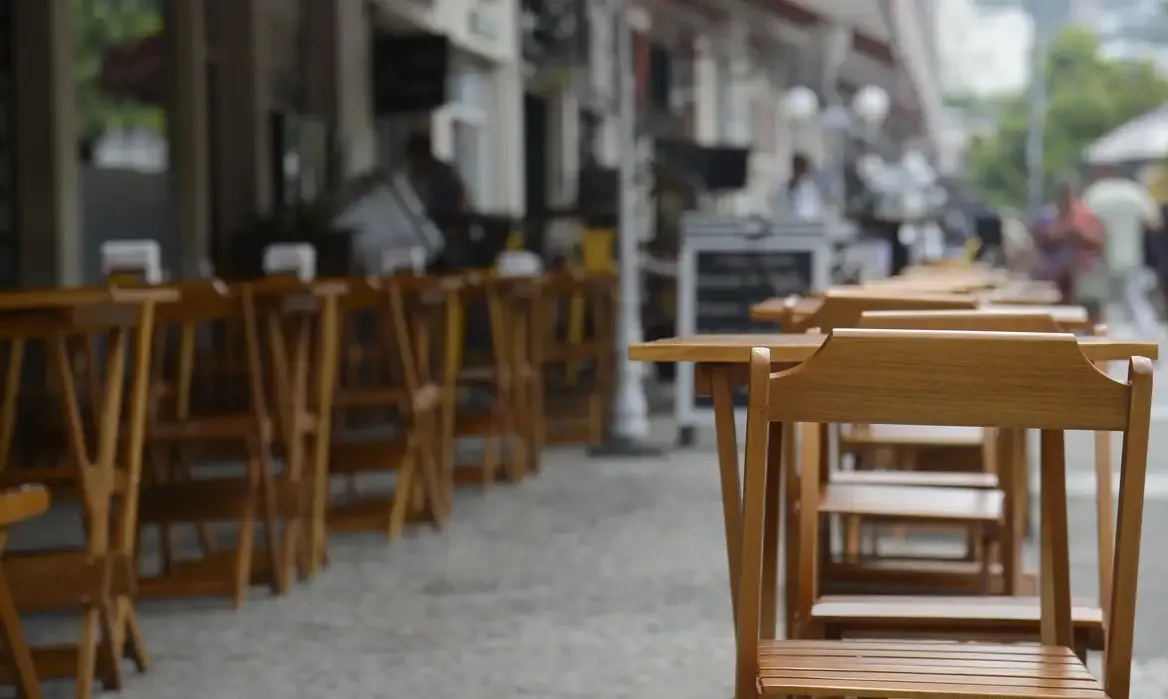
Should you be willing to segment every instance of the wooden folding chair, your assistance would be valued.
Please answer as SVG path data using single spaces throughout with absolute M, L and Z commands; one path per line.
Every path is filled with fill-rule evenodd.
M 1144 357 L 1130 360 L 1128 381 L 1115 381 L 1084 359 L 1073 336 L 1056 334 L 948 332 L 944 331 L 836 330 L 815 355 L 801 366 L 772 376 L 769 350 L 754 349 L 751 357 L 740 584 L 737 613 L 736 699 L 753 699 L 765 695 L 945 698 L 976 696 L 1055 699 L 1059 697 L 1129 699 L 1141 528 L 1152 395 L 1152 363 Z M 802 542 L 817 542 L 820 453 L 824 448 L 819 423 L 934 424 L 1041 430 L 1041 606 L 1039 646 L 910 641 L 775 640 L 779 507 L 778 481 L 783 478 L 786 425 L 799 425 L 799 522 Z M 1124 440 L 1113 574 L 1108 606 L 1103 682 L 1094 679 L 1075 654 L 1069 566 L 1064 435 L 1065 430 L 1122 431 Z M 785 583 L 796 586 L 801 607 L 808 608 L 816 598 L 820 549 L 800 543 Z
M 462 406 L 456 412 L 454 438 L 479 437 L 484 439 L 484 454 L 479 464 L 471 466 L 456 464 L 453 469 L 455 482 L 476 484 L 485 488 L 502 475 L 515 482 L 537 467 L 537 451 L 532 447 L 538 437 L 535 433 L 536 422 L 531 418 L 538 405 L 536 372 L 531 363 L 530 348 L 532 309 L 539 292 L 540 279 L 523 277 L 507 278 L 475 275 L 468 277 L 460 293 L 465 322 L 479 309 L 485 309 L 489 321 L 490 351 L 474 356 L 464 353 L 459 359 L 458 383 L 459 390 L 482 391 L 490 395 L 490 405 Z M 504 454 L 505 444 L 511 448 Z
M 933 486 L 929 491 L 903 487 L 886 475 L 884 482 L 873 476 L 866 482 L 825 483 L 825 496 L 820 509 L 843 522 L 845 545 L 842 555 L 824 560 L 832 569 L 825 581 L 835 591 L 873 584 L 911 588 L 945 589 L 950 591 L 989 592 L 998 580 L 1006 579 L 1011 585 L 1015 575 L 992 562 L 986 552 L 986 542 L 1001 539 L 1005 502 L 995 483 L 917 483 L 913 486 Z M 862 559 L 859 553 L 859 525 L 861 518 L 889 520 L 897 512 L 904 521 L 958 528 L 974 532 L 972 555 L 958 560 L 943 558 Z M 826 332 L 858 324 L 865 313 L 879 311 L 973 312 L 978 304 L 971 298 L 946 295 L 936 296 L 871 292 L 861 289 L 833 290 L 824 296 L 817 310 L 805 319 L 798 327 Z M 890 441 L 904 440 L 895 447 L 941 451 L 947 461 L 956 458 L 974 459 L 979 470 L 989 445 L 982 429 L 956 430 L 952 428 L 850 425 L 839 427 L 841 449 L 859 452 L 869 446 L 863 440 L 874 431 L 883 440 L 879 446 L 887 448 Z M 828 454 L 825 450 L 823 473 L 826 477 Z M 828 438 L 827 426 L 823 426 L 824 440 Z M 887 430 L 902 430 L 890 436 Z
M 382 530 L 390 539 L 398 535 L 407 521 L 425 520 L 438 527 L 445 521 L 451 508 L 439 451 L 442 391 L 430 370 L 430 342 L 435 322 L 445 320 L 440 314 L 426 315 L 426 306 L 446 304 L 444 293 L 430 298 L 420 297 L 410 277 L 354 281 L 341 306 L 347 331 L 362 331 L 360 351 L 352 352 L 342 370 L 334 406 L 339 413 L 375 412 L 375 422 L 335 430 L 330 455 L 330 476 L 346 476 L 349 485 L 341 501 L 331 502 L 328 525 L 334 530 Z M 376 473 L 396 473 L 392 492 L 384 497 L 361 492 L 357 477 Z
M 278 503 L 291 495 L 278 493 L 273 461 L 274 428 L 268 405 L 265 367 L 270 363 L 259 333 L 261 319 L 250 285 L 229 288 L 219 281 L 198 281 L 177 286 L 181 298 L 159 309 L 156 397 L 148 433 L 148 468 L 142 483 L 140 526 L 159 528 L 160 568 L 156 574 L 140 573 L 139 594 L 152 597 L 230 596 L 236 608 L 244 606 L 251 584 L 264 584 L 281 593 L 292 585 L 278 559 L 281 514 Z M 192 525 L 198 536 L 193 557 L 182 553 L 175 537 L 184 525 Z M 237 529 L 234 547 L 221 548 L 211 526 L 231 523 Z M 257 551 L 256 540 L 260 524 L 265 534 Z M 241 469 L 224 464 L 241 461 Z
M 25 699 L 41 699 L 43 692 L 32 656 L 23 634 L 19 617 L 6 576 L 0 564 L 0 634 L 3 640 L 2 657 L 0 664 L 0 674 L 6 676 L 5 682 L 15 685 L 19 696 Z M 47 490 L 40 486 L 26 486 L 22 488 L 0 492 L 0 554 L 4 550 L 11 527 L 41 514 L 47 510 L 49 505 L 49 495 Z
M 1035 596 L 981 596 L 829 595 L 818 597 L 809 609 L 793 610 L 798 601 L 787 591 L 788 619 L 801 618 L 809 622 L 789 632 L 803 637 L 843 638 L 850 637 L 942 638 L 996 640 L 1038 639 L 1040 606 Z M 901 487 L 919 485 L 930 488 L 952 486 L 979 487 L 966 477 L 982 475 L 989 481 L 984 487 L 997 488 L 1002 477 L 1008 512 L 1004 535 L 1012 544 L 996 553 L 1016 557 L 1006 568 L 1020 575 L 1023 508 L 1019 502 L 1019 480 L 1026 478 L 1024 463 L 1018 463 L 1012 446 L 1025 437 L 1014 433 L 1003 447 L 998 469 L 979 474 L 907 471 L 833 472 L 829 477 L 830 483 L 893 484 Z M 1010 332 L 1058 332 L 1049 315 L 968 311 L 865 313 L 859 326 L 904 329 Z M 1097 451 L 1097 487 L 1105 496 L 1107 507 L 1096 505 L 1100 536 L 1098 549 L 1101 591 L 1110 590 L 1111 537 L 1111 473 L 1109 446 L 1102 455 Z M 1099 603 L 1077 602 L 1072 608 L 1076 650 L 1083 658 L 1088 650 L 1104 650 L 1103 611 L 1107 592 L 1102 592 Z M 799 542 L 798 522 L 789 519 L 785 540 L 789 551 L 796 550 Z M 796 506 L 797 495 L 787 497 L 787 508 Z M 1096 441 L 1109 437 L 1109 433 L 1096 433 Z
M 574 443 L 599 444 L 604 440 L 615 386 L 615 364 L 616 276 L 611 273 L 588 273 L 571 270 L 553 273 L 543 280 L 533 322 L 532 360 L 542 384 L 545 409 L 533 412 L 539 443 L 569 444 Z M 571 310 L 579 328 L 559 322 L 564 310 Z
M 324 279 L 305 282 L 291 276 L 273 276 L 247 284 L 262 320 L 261 332 L 269 347 L 269 374 L 275 406 L 275 445 L 284 462 L 280 480 L 281 492 L 291 492 L 290 502 L 281 502 L 281 508 L 289 511 L 281 543 L 280 564 L 286 572 L 295 570 L 302 579 L 310 579 L 327 561 L 327 517 L 331 495 L 329 479 L 332 418 L 341 339 L 339 301 L 350 290 L 347 280 Z
M 4 401 L 0 411 L 0 484 L 7 486 L 41 482 L 57 499 L 80 503 L 85 544 L 80 548 L 51 548 L 8 554 L 3 565 L 15 606 L 23 614 L 80 609 L 81 633 L 76 643 L 33 647 L 30 655 L 41 679 L 75 678 L 77 698 L 88 699 L 98 677 L 107 688 L 120 688 L 124 682 L 123 659 L 128 655 L 143 672 L 151 662 L 132 602 L 140 475 L 148 403 L 155 308 L 175 297 L 173 290 L 113 290 L 103 287 L 0 294 L 0 337 L 5 343 Z M 48 399 L 37 405 L 22 401 L 40 378 Z

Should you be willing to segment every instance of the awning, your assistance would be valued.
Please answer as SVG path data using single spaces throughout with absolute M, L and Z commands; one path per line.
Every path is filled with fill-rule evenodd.
M 1084 149 L 1083 158 L 1088 164 L 1116 164 L 1139 161 L 1168 158 L 1168 106 L 1164 106 L 1130 121 L 1109 133 Z

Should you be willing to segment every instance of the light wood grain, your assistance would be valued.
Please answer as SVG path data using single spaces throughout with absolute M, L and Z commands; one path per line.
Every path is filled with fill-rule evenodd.
M 697 335 L 669 338 L 630 345 L 629 358 L 634 361 L 657 362 L 679 362 L 748 364 L 752 347 L 768 348 L 774 364 L 798 363 L 806 360 L 819 349 L 828 335 L 815 333 L 786 335 L 787 334 L 757 334 Z M 1092 361 L 1117 361 L 1139 356 L 1158 359 L 1158 344 L 1154 342 L 1100 337 L 1078 337 L 1078 345 L 1084 356 Z

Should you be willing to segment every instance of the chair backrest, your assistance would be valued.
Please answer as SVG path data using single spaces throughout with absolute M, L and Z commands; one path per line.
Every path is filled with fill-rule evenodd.
M 269 363 L 261 336 L 262 315 L 257 309 L 250 284 L 226 284 L 216 278 L 184 282 L 168 287 L 178 292 L 178 299 L 158 307 L 153 368 L 157 385 L 172 389 L 161 392 L 151 419 L 184 421 L 223 414 L 250 413 L 259 424 L 268 416 L 269 402 L 266 392 L 264 367 Z
M 834 291 L 826 296 L 816 312 L 799 324 L 800 328 L 790 328 L 795 331 L 817 328 L 826 333 L 838 328 L 855 327 L 863 313 L 870 311 L 970 310 L 977 309 L 978 302 L 970 297 L 952 295 L 898 294 L 884 292 Z
M 1044 644 L 1072 647 L 1064 440 L 1064 430 L 1103 430 L 1124 432 L 1116 542 L 1108 620 L 1105 686 L 1112 699 L 1128 699 L 1152 383 L 1152 364 L 1147 358 L 1132 358 L 1127 382 L 1112 379 L 1087 360 L 1070 334 L 846 329 L 835 331 L 815 355 L 798 367 L 771 376 L 769 351 L 760 347 L 752 350 L 744 491 L 743 542 L 738 613 L 738 689 L 745 697 L 756 678 L 763 530 L 768 442 L 781 432 L 768 429 L 771 422 L 804 423 L 801 460 L 801 495 L 807 497 L 818 487 L 819 433 L 816 423 L 921 424 L 1041 430 L 1042 604 L 1041 640 Z M 798 522 L 802 531 L 813 531 L 818 525 L 817 505 L 802 498 Z M 814 572 L 816 552 L 800 546 L 798 570 Z
M 876 329 L 993 331 L 998 332 L 1063 332 L 1058 323 L 1050 314 L 1025 310 L 996 309 L 992 311 L 873 311 L 864 313 L 857 327 Z M 1099 596 L 1101 609 L 1107 612 L 1111 583 L 1111 562 L 1113 558 L 1112 468 L 1109 432 L 1096 432 L 1095 467 L 1096 485 L 1097 559 L 1099 563 Z M 1106 336 L 1106 326 L 1100 325 L 1095 328 L 1095 336 Z M 1012 498 L 1018 494 L 1004 484 L 1005 492 Z M 1009 455 L 993 457 L 1001 464 Z

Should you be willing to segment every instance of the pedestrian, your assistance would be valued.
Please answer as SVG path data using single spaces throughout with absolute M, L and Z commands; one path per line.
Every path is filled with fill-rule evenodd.
M 791 168 L 791 176 L 787 183 L 786 192 L 787 211 L 796 219 L 803 221 L 820 221 L 824 215 L 824 204 L 821 193 L 812 173 L 811 162 L 809 157 L 801 153 L 797 153 L 792 157 Z
M 1155 272 L 1161 295 L 1164 311 L 1168 313 L 1168 235 L 1158 235 L 1155 230 L 1147 230 L 1147 242 L 1148 266 Z M 1162 222 L 1168 221 L 1168 167 L 1162 163 L 1156 163 L 1145 167 L 1140 179 L 1159 208 Z
M 1078 197 L 1074 183 L 1068 179 L 1059 184 L 1055 202 L 1049 206 L 1035 229 L 1035 240 L 1042 253 L 1043 276 L 1055 282 L 1060 290 L 1062 303 L 1080 305 L 1086 308 L 1094 320 L 1102 318 L 1110 293 L 1110 280 L 1104 257 L 1105 232 L 1100 222 Z
M 1150 340 L 1158 340 L 1161 334 L 1157 315 L 1147 296 L 1152 283 L 1144 266 L 1144 232 L 1146 227 L 1154 237 L 1161 234 L 1162 222 L 1158 206 L 1144 187 L 1130 178 L 1122 177 L 1111 167 L 1103 166 L 1097 169 L 1094 182 L 1083 195 L 1083 202 L 1100 223 L 1105 241 L 1104 258 L 1109 280 L 1108 298 L 1114 298 L 1123 309 L 1141 337 Z

